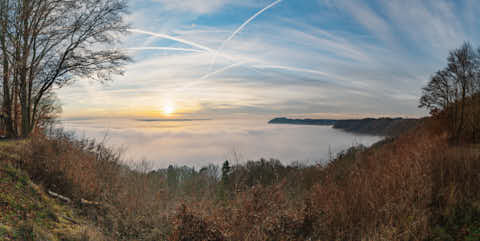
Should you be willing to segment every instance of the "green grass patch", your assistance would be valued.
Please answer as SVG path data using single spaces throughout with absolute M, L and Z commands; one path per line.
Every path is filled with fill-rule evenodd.
M 51 233 L 56 229 L 64 227 L 72 228 L 60 222 L 58 216 L 66 213 L 70 214 L 74 212 L 66 212 L 72 208 L 65 206 L 56 204 L 56 201 L 50 198 L 37 186 L 33 184 L 25 173 L 18 169 L 13 168 L 10 164 L 0 163 L 0 188 L 3 192 L 0 192 L 0 227 L 0 240 L 8 239 L 19 240 L 58 240 Z
M 8 237 L 12 235 L 12 228 L 6 225 L 0 224 L 0 237 L 2 240 L 7 238 Z

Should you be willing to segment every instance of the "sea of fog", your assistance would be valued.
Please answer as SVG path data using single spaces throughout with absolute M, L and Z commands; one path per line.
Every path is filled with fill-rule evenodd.
M 81 120 L 62 120 L 61 125 L 66 131 L 74 131 L 78 138 L 94 138 L 100 141 L 104 140 L 108 146 L 123 149 L 123 157 L 133 164 L 143 161 L 147 161 L 155 168 L 164 168 L 170 165 L 185 165 L 199 167 L 211 164 L 220 164 L 226 160 L 242 163 L 248 160 L 258 160 L 262 158 L 275 158 L 287 164 L 297 161 L 309 164 L 324 163 L 334 154 L 351 146 L 361 144 L 368 146 L 381 139 L 381 137 L 361 135 L 357 135 L 334 129 L 330 126 L 275 125 L 267 124 L 268 119 L 244 119 L 200 120 L 176 120 L 172 121 L 140 119 L 85 119 Z

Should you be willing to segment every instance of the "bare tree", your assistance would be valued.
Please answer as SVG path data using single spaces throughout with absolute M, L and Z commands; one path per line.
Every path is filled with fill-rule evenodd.
M 455 137 L 458 139 L 464 129 L 466 121 L 471 122 L 478 119 L 468 115 L 476 115 L 476 113 L 471 111 L 467 114 L 466 109 L 466 105 L 473 97 L 479 93 L 480 67 L 480 50 L 474 51 L 470 43 L 465 42 L 460 48 L 450 51 L 447 61 L 447 67 L 437 72 L 422 90 L 423 94 L 420 99 L 420 103 L 419 107 L 424 107 L 428 109 L 432 112 L 442 111 L 446 111 L 448 115 L 452 125 L 451 127 Z
M 1 69 L 3 78 L 2 86 L 3 108 L 5 119 L 6 130 L 9 136 L 18 136 L 27 137 L 35 127 L 38 121 L 40 104 L 45 95 L 55 86 L 62 87 L 79 78 L 91 78 L 103 81 L 109 80 L 112 74 L 122 74 L 121 67 L 130 59 L 119 50 L 112 49 L 118 38 L 128 28 L 122 20 L 127 6 L 125 0 L 0 0 L 1 11 L 0 24 L 0 39 L 2 63 Z M 15 113 L 16 105 L 20 105 L 20 113 Z M 17 125 L 18 119 L 22 120 Z
M 449 105 L 455 101 L 455 83 L 449 74 L 447 70 L 440 70 L 432 76 L 429 82 L 426 86 L 422 88 L 423 94 L 420 100 L 419 108 L 426 108 L 433 112 L 440 110 L 446 109 Z
M 466 98 L 472 95 L 473 91 L 472 87 L 475 80 L 476 74 L 478 71 L 478 57 L 469 43 L 464 43 L 461 47 L 450 52 L 448 59 L 448 65 L 447 69 L 449 74 L 454 79 L 456 86 L 455 91 L 456 98 L 459 102 L 459 105 L 455 105 L 455 111 L 456 117 L 458 114 L 458 121 L 455 126 L 456 126 L 456 137 L 458 138 L 461 134 L 462 130 L 464 126 L 465 116 L 465 105 L 467 100 Z M 454 119 L 457 121 L 457 118 Z
M 44 128 L 45 128 L 54 124 L 57 119 L 58 115 L 62 113 L 62 108 L 59 100 L 55 93 L 51 91 L 48 91 L 50 92 L 44 94 L 44 96 L 40 102 L 37 109 L 37 126 Z

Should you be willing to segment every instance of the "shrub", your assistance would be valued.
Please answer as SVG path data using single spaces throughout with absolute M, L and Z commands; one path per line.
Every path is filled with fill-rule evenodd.
M 202 218 L 197 216 L 190 212 L 183 203 L 179 208 L 176 215 L 174 223 L 174 230 L 170 240 L 183 241 L 201 241 L 205 240 L 214 241 L 222 241 L 226 239 L 223 236 L 213 224 L 207 222 Z

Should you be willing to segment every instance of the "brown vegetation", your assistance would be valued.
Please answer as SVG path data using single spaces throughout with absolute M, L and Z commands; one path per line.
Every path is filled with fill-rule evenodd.
M 394 139 L 388 139 L 369 148 L 354 147 L 341 153 L 326 166 L 283 165 L 275 160 L 262 160 L 241 165 L 224 165 L 221 174 L 218 167 L 210 166 L 197 170 L 185 167 L 172 167 L 150 172 L 146 166 L 140 166 L 133 170 L 121 164 L 119 155 L 103 145 L 89 141 L 79 141 L 61 132 L 49 137 L 39 135 L 26 142 L 19 154 L 2 157 L 16 160 L 17 165 L 28 172 L 32 179 L 47 189 L 52 190 L 73 199 L 77 212 L 95 222 L 102 232 L 112 240 L 393 240 L 454 240 L 479 237 L 480 225 L 480 149 L 476 144 L 453 145 L 449 144 L 449 132 L 444 127 L 448 120 L 437 117 L 424 119 L 418 127 Z M 101 205 L 87 205 L 80 199 L 86 199 Z

